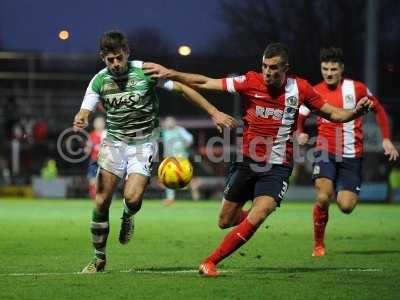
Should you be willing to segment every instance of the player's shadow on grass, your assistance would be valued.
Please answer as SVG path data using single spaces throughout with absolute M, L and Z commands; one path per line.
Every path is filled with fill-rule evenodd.
M 255 267 L 253 268 L 244 268 L 237 271 L 239 271 L 249 273 L 286 273 L 292 274 L 293 273 L 310 273 L 327 272 L 343 271 L 344 269 L 344 268 L 334 267 L 322 267 L 310 268 L 302 267 L 284 268 L 274 267 L 270 268 L 266 267 Z M 348 267 L 350 268 L 345 268 L 346 271 L 347 270 L 354 269 L 358 269 L 358 267 Z
M 263 267 L 241 268 L 231 268 L 221 265 L 220 269 L 224 274 L 224 271 L 229 273 L 232 272 L 236 273 L 237 272 L 255 272 L 278 273 L 295 273 L 316 272 L 333 271 L 342 270 L 343 268 L 328 267 L 322 268 L 316 268 L 296 267 L 290 268 L 268 267 Z M 138 273 L 175 273 L 197 271 L 194 265 L 190 267 L 161 267 L 139 268 L 134 268 L 127 270 L 127 272 Z
M 335 251 L 335 252 L 340 254 L 359 255 L 377 255 L 396 254 L 400 254 L 400 250 L 361 250 L 359 251 Z
M 344 268 L 334 267 L 328 267 L 322 268 L 324 267 L 312 268 L 275 268 L 257 267 L 253 267 L 255 268 L 251 268 L 235 269 L 230 271 L 245 273 L 274 273 L 289 274 L 312 273 L 323 273 L 330 272 L 328 273 L 355 272 L 374 272 L 383 271 L 380 269 L 372 269 L 366 268 L 366 269 L 358 267 L 348 267 Z
M 342 272 L 351 272 L 358 271 L 362 272 L 367 271 L 372 272 L 383 271 L 380 269 L 365 269 L 357 267 L 314 267 L 316 268 L 298 267 L 287 268 L 281 267 L 271 267 L 235 268 L 227 268 L 221 265 L 220 272 L 220 277 L 233 276 L 236 274 L 245 274 L 243 273 L 252 274 L 291 274 L 291 276 L 298 276 L 294 274 L 311 273 L 324 273 L 329 272 L 333 273 Z M 197 274 L 198 270 L 193 266 L 189 267 L 160 267 L 138 268 L 134 268 L 126 270 L 120 271 L 122 273 L 164 275 L 177 274 Z

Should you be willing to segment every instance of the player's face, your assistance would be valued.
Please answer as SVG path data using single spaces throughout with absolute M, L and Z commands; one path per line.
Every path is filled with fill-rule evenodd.
M 118 50 L 120 51 L 108 53 L 104 55 L 102 55 L 102 57 L 106 65 L 110 72 L 114 74 L 116 76 L 120 76 L 124 74 L 126 72 L 128 63 L 129 54 L 128 52 L 123 50 Z
M 334 62 L 322 62 L 321 65 L 321 73 L 324 80 L 327 84 L 331 86 L 335 86 L 338 85 L 342 78 L 344 67 L 342 63 Z
M 289 65 L 287 63 L 283 62 L 281 57 L 279 56 L 275 56 L 277 57 L 267 58 L 263 58 L 262 67 L 262 71 L 265 83 L 267 86 L 271 86 L 276 87 L 278 88 L 282 86 L 285 77 L 288 70 Z

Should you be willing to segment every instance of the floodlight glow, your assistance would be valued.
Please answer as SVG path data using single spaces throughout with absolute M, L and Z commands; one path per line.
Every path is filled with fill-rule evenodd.
M 191 54 L 191 49 L 190 47 L 186 45 L 183 45 L 178 48 L 178 53 L 183 56 L 187 56 Z
M 59 32 L 58 36 L 60 40 L 66 40 L 68 39 L 70 35 L 68 31 L 67 30 L 63 30 Z

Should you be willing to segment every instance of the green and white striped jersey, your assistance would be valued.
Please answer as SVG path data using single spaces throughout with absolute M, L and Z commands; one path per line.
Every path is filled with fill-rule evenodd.
M 154 87 L 159 86 L 171 90 L 173 89 L 173 83 L 169 81 L 158 82 L 145 75 L 142 69 L 143 62 L 139 61 L 130 61 L 128 64 L 128 70 L 126 75 L 122 77 L 116 77 L 105 68 L 96 74 L 90 82 L 85 95 L 81 108 L 93 111 L 100 100 L 106 110 L 106 117 L 107 139 L 114 141 L 122 141 L 128 144 L 142 143 L 159 137 L 159 102 Z

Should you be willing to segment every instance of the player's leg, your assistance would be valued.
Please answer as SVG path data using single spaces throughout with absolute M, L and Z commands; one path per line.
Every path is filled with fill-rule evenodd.
M 145 189 L 148 184 L 151 174 L 152 164 L 152 160 L 155 154 L 156 149 L 153 141 L 139 145 L 133 146 L 129 146 L 126 148 L 125 155 L 127 158 L 127 171 L 128 177 L 124 189 L 124 198 L 123 203 L 124 207 L 121 222 L 121 226 L 119 240 L 121 244 L 127 244 L 130 240 L 133 234 L 134 224 L 133 216 L 140 210 Z
M 209 260 L 216 264 L 223 259 L 228 256 L 240 247 L 249 240 L 257 229 L 265 220 L 277 207 L 277 203 L 274 197 L 268 196 L 259 196 L 254 199 L 253 204 L 250 210 L 245 218 L 228 234 L 221 245 L 222 247 L 213 253 L 215 255 L 209 257 Z M 226 204 L 230 202 L 225 200 Z
M 275 210 L 277 204 L 273 197 L 266 196 L 261 196 L 254 199 L 252 207 L 247 217 L 238 225 L 231 230 L 225 237 L 221 244 L 215 249 L 211 255 L 204 260 L 199 269 L 200 274 L 204 274 L 206 276 L 218 276 L 218 272 L 215 266 L 225 258 L 229 256 L 247 242 L 253 235 L 259 226 L 263 223 L 267 216 Z
M 95 178 L 91 178 L 88 183 L 89 186 L 88 187 L 89 195 L 91 199 L 95 199 L 96 195 L 96 180 Z
M 97 179 L 97 191 L 95 201 L 95 206 L 92 213 L 92 219 L 90 228 L 92 237 L 92 244 L 94 248 L 95 255 L 93 261 L 86 266 L 82 271 L 82 273 L 93 273 L 102 271 L 104 269 L 106 262 L 106 247 L 109 230 L 109 209 L 115 189 L 119 181 L 119 177 L 104 169 L 100 169 Z
M 329 217 L 329 205 L 332 197 L 335 191 L 336 169 L 336 158 L 324 151 L 319 151 L 315 153 L 315 160 L 313 168 L 313 177 L 316 194 L 316 201 L 313 208 L 313 218 L 314 240 L 314 249 L 312 255 L 315 256 L 323 256 L 325 253 L 324 236 Z
M 215 265 L 225 258 L 233 253 L 250 239 L 258 228 L 264 221 L 280 204 L 288 187 L 288 181 L 291 171 L 290 167 L 275 165 L 267 172 L 256 175 L 257 179 L 254 185 L 254 194 L 255 196 L 252 207 L 247 217 L 227 234 L 222 242 L 214 251 L 211 255 L 204 260 L 199 269 L 200 273 L 209 276 L 218 276 L 218 272 Z
M 249 212 L 247 210 L 243 210 L 242 208 L 245 203 L 246 202 L 236 202 L 227 200 L 224 198 L 222 202 L 222 207 L 220 211 L 218 223 L 218 226 L 222 229 L 224 229 L 229 228 L 238 224 L 242 222 L 247 216 Z
M 325 253 L 325 248 L 324 239 L 326 227 L 329 219 L 329 208 L 330 200 L 334 193 L 334 184 L 332 180 L 328 178 L 317 178 L 314 183 L 316 192 L 316 202 L 313 209 L 313 215 L 314 237 L 314 247 L 313 256 L 323 256 Z
M 356 206 L 358 202 L 358 197 L 357 193 L 350 191 L 344 190 L 342 190 L 338 192 L 337 198 L 337 202 L 338 206 L 342 212 L 346 214 L 350 214 L 354 209 Z
M 134 220 L 133 216 L 141 209 L 143 197 L 144 192 L 149 180 L 149 177 L 142 174 L 133 173 L 129 175 L 124 187 L 123 212 L 121 219 L 121 227 L 119 236 L 119 240 L 121 244 L 127 244 L 133 236 L 134 224 Z
M 225 184 L 224 193 L 224 198 L 222 202 L 222 207 L 219 215 L 218 226 L 223 229 L 238 225 L 247 217 L 249 211 L 242 209 L 247 200 L 253 199 L 254 196 L 255 176 L 249 168 L 246 162 L 238 163 L 236 162 L 231 165 Z
M 99 167 L 98 166 L 97 161 L 91 160 L 90 161 L 88 167 L 87 173 L 87 177 L 88 183 L 89 184 L 88 189 L 89 195 L 91 199 L 95 199 L 96 197 L 96 187 L 97 175 Z
M 342 162 L 338 164 L 338 188 L 337 203 L 342 212 L 349 214 L 353 211 L 357 204 L 358 200 L 358 193 L 360 192 L 361 182 L 361 170 L 362 162 L 360 158 L 344 158 Z
M 166 197 L 163 201 L 163 204 L 168 205 L 169 205 L 173 204 L 175 200 L 175 196 L 176 194 L 174 190 L 173 189 L 165 188 L 165 193 Z
M 195 201 L 200 200 L 201 195 L 200 192 L 200 179 L 196 177 L 193 177 L 189 185 L 192 199 L 193 200 Z
M 221 210 L 219 216 L 218 226 L 223 229 L 242 223 L 246 217 L 248 213 L 241 210 L 247 200 L 252 198 L 254 194 L 255 176 L 248 167 L 245 162 L 236 162 L 231 165 L 225 184 L 224 197 Z M 219 255 L 222 257 L 227 250 L 232 236 L 235 233 L 231 233 L 238 227 L 235 227 L 225 238 L 221 244 L 215 249 L 213 253 L 200 264 L 199 269 L 199 273 L 208 276 L 218 276 L 218 272 L 215 266 L 216 263 L 220 261 Z
M 121 151 L 122 145 L 110 143 L 103 143 L 99 151 L 98 164 L 100 168 L 97 178 L 96 191 L 95 208 L 93 209 L 91 226 L 92 240 L 93 246 L 95 250 L 95 258 L 92 263 L 91 263 L 82 270 L 83 273 L 93 273 L 101 271 L 104 269 L 106 254 L 106 246 L 109 230 L 109 209 L 113 195 L 119 181 L 123 176 L 125 172 L 125 161 Z

